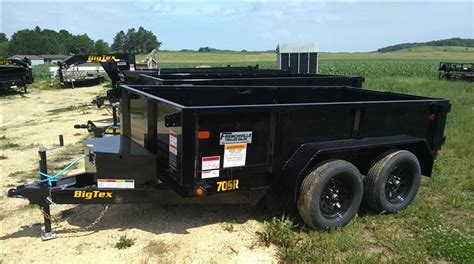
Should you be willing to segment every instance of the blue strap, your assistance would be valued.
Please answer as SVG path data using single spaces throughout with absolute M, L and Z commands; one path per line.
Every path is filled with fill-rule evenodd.
M 39 181 L 41 182 L 47 182 L 48 184 L 48 186 L 52 186 L 52 182 L 57 182 L 60 178 L 60 176 L 62 176 L 72 168 L 79 162 L 87 156 L 88 155 L 83 154 L 74 160 L 70 163 L 64 168 L 55 174 L 54 175 L 50 175 L 42 172 L 39 172 L 39 175 L 45 177 L 47 178 Z

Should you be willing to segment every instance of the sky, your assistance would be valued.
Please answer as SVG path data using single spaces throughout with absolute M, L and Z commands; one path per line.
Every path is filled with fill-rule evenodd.
M 443 2 L 424 1 L 420 2 L 399 1 L 395 2 L 381 1 L 370 2 L 342 1 L 323 2 L 319 1 L 148 1 L 54 1 L 23 1 L 1 0 L 0 10 L 1 16 L 0 31 L 6 33 L 8 37 L 18 30 L 36 27 L 58 30 L 65 29 L 74 34 L 88 34 L 93 40 L 102 39 L 110 43 L 118 31 L 141 26 L 153 32 L 163 44 L 161 49 L 175 50 L 184 49 L 195 49 L 206 46 L 222 49 L 247 50 L 274 50 L 278 43 L 311 42 L 319 43 L 320 50 L 326 52 L 339 52 L 372 51 L 385 46 L 408 42 L 420 42 L 454 37 L 474 38 L 474 1 L 458 2 L 447 1 Z

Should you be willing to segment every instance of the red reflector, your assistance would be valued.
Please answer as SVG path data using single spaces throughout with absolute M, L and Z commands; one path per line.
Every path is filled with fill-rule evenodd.
M 436 115 L 435 114 L 431 114 L 428 116 L 428 120 L 430 121 L 434 121 L 436 119 Z
M 209 139 L 210 137 L 210 132 L 208 131 L 198 131 L 197 136 L 198 139 Z

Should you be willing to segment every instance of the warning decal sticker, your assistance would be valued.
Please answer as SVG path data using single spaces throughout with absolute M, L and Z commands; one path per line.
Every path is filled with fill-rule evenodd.
M 201 178 L 203 179 L 214 178 L 219 177 L 219 171 L 218 169 L 216 170 L 210 170 L 202 171 L 201 176 L 202 174 Z
M 220 167 L 220 156 L 209 156 L 207 157 L 202 157 L 202 170 L 208 170 L 219 169 Z
M 249 144 L 252 143 L 252 134 L 251 130 L 246 132 L 224 132 L 220 133 L 220 145 L 233 144 L 241 143 L 245 143 Z
M 226 144 L 224 148 L 224 162 L 223 167 L 225 168 L 232 167 L 245 166 L 246 160 L 246 156 L 247 144 L 243 143 L 244 144 Z
M 177 170 L 177 159 L 178 149 L 177 151 L 178 145 L 178 141 L 176 132 L 172 131 L 169 131 L 169 167 L 174 170 Z
M 175 154 L 173 155 L 177 155 L 177 135 L 174 131 L 170 131 L 169 138 L 169 152 Z

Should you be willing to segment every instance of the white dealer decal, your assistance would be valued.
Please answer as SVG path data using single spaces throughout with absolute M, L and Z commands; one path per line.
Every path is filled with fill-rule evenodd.
M 220 133 L 220 145 L 232 144 L 243 143 L 249 144 L 252 143 L 252 133 L 251 131 L 248 131 L 244 132 L 224 132 Z

